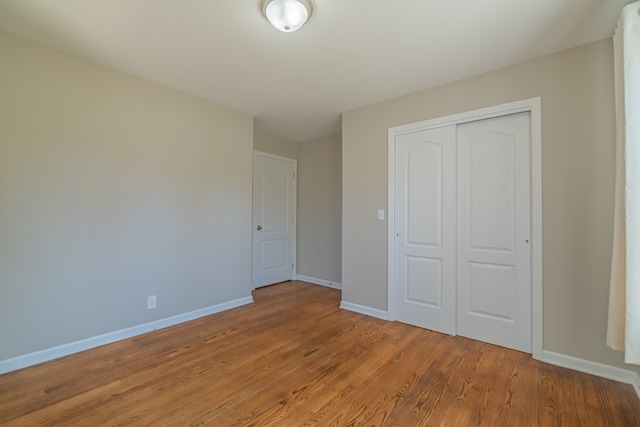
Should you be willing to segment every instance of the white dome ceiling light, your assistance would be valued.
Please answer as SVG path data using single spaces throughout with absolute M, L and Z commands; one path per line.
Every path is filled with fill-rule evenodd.
M 311 0 L 265 0 L 264 5 L 263 12 L 271 24 L 277 29 L 284 32 L 292 32 L 297 30 L 305 24 L 311 16 L 313 11 Z

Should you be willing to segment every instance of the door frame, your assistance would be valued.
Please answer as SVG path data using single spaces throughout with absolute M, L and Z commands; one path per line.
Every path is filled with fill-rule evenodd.
M 292 218 L 293 222 L 292 233 L 292 246 L 291 244 L 293 266 L 291 280 L 294 280 L 297 276 L 297 160 L 290 158 L 254 150 L 252 159 L 252 201 L 251 242 L 252 252 L 251 267 L 252 272 L 251 279 L 251 286 L 254 291 L 255 289 L 255 279 L 253 275 L 254 265 L 254 247 L 254 234 L 256 230 L 254 228 L 254 218 L 253 193 L 255 190 L 253 186 L 255 179 L 255 159 L 257 156 L 270 158 L 290 163 L 293 165 L 294 176 L 292 184 L 293 188 L 292 203 Z
M 387 312 L 388 320 L 396 320 L 395 281 L 395 138 L 400 135 L 443 126 L 457 125 L 469 122 L 524 112 L 530 112 L 531 133 L 530 148 L 531 176 L 531 315 L 532 358 L 542 361 L 543 355 L 543 332 L 542 243 L 542 166 L 541 147 L 542 143 L 541 130 L 541 97 L 531 98 L 413 123 L 389 128 L 388 133 L 388 235 L 387 239 L 388 253 L 387 261 L 388 271 L 388 297 Z

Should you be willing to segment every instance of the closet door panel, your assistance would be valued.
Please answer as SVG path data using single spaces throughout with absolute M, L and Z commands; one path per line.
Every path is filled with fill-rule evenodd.
M 455 332 L 455 141 L 455 126 L 449 126 L 396 136 L 395 145 L 395 242 L 395 282 L 396 320 L 449 334 Z
M 527 352 L 531 351 L 530 215 L 529 112 L 461 124 L 457 130 L 457 173 L 458 177 L 457 212 L 458 220 L 457 237 L 457 333 L 464 336 Z

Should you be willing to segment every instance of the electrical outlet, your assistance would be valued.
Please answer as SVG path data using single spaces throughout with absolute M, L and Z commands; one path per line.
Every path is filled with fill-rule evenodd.
M 151 295 L 153 296 L 148 296 L 147 301 L 147 306 L 148 310 L 155 309 L 157 306 L 157 296 L 155 295 Z

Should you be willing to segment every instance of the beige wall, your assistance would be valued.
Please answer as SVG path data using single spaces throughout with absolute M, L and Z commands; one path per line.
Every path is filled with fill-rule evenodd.
M 253 118 L 161 87 L 60 52 L 0 33 L 0 204 L 0 361 L 5 359 L 249 296 L 251 287 L 251 206 Z M 146 310 L 147 295 L 157 295 L 158 309 Z
M 298 261 L 297 274 L 336 283 L 341 283 L 342 258 L 341 243 L 342 170 L 341 135 L 329 137 L 299 143 L 298 172 L 298 199 L 297 257 Z
M 608 364 L 631 368 L 622 363 L 622 355 L 606 348 L 605 340 L 612 232 L 614 169 L 614 118 L 612 41 L 608 39 L 532 61 L 443 86 L 350 111 L 343 115 L 343 295 L 345 301 L 382 310 L 387 310 L 387 223 L 376 220 L 376 210 L 387 205 L 387 132 L 390 127 L 523 99 L 540 96 L 542 100 L 543 236 L 544 350 Z
M 258 130 L 254 129 L 253 137 L 254 137 L 253 147 L 255 151 L 276 155 L 293 159 L 298 159 L 298 144 L 294 142 L 262 132 Z

